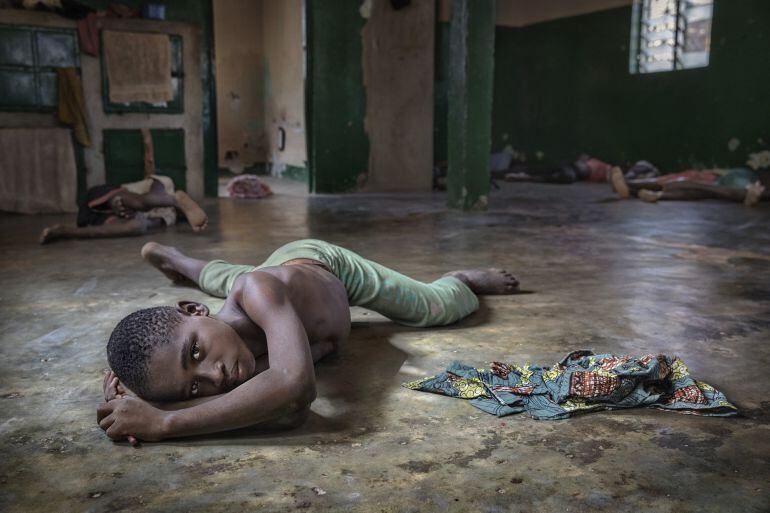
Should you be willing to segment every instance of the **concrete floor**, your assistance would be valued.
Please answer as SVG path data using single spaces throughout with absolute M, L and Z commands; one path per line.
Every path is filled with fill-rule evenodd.
M 554 511 L 757 512 L 770 510 L 770 347 L 767 342 L 770 329 L 770 204 L 754 208 L 716 202 L 650 204 L 615 201 L 606 186 L 507 185 L 492 194 L 489 212 L 464 215 L 445 211 L 443 195 L 371 195 L 306 197 L 300 187 L 273 182 L 279 195 L 256 201 L 209 199 L 210 231 L 197 237 L 183 224 L 158 235 L 120 240 L 63 242 L 40 248 L 35 239 L 47 223 L 72 219 L 64 216 L 0 216 L 0 324 L 0 510 L 6 512 L 61 511 L 285 511 Z M 148 239 L 176 245 L 198 257 L 257 263 L 283 242 L 306 237 L 326 238 L 423 280 L 457 267 L 501 265 L 514 271 L 531 295 L 485 298 L 482 310 L 454 327 L 426 330 L 406 329 L 356 309 L 352 335 L 338 355 L 318 364 L 319 396 L 306 426 L 285 434 L 229 434 L 131 447 L 109 441 L 95 423 L 107 338 L 117 320 L 135 309 L 190 298 L 221 304 L 197 291 L 173 286 L 139 259 L 139 249 Z M 557 422 L 535 421 L 522 415 L 498 419 L 480 412 L 466 402 L 400 388 L 400 382 L 435 373 L 453 359 L 480 365 L 492 359 L 549 364 L 578 348 L 638 355 L 657 351 L 681 355 L 695 376 L 723 390 L 744 412 L 741 418 L 704 418 L 651 410 L 602 412 Z

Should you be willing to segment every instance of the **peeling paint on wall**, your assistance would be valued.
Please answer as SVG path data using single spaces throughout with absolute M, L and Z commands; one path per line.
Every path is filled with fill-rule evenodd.
M 264 131 L 264 89 L 263 85 L 264 63 L 262 30 L 254 30 L 254 24 L 261 25 L 263 18 L 262 2 L 250 0 L 214 0 L 213 5 L 217 76 L 217 100 L 218 112 L 217 129 L 219 145 L 219 165 L 237 173 L 266 159 L 266 141 Z
M 301 168 L 306 166 L 307 156 L 305 134 L 305 109 L 303 67 L 304 59 L 302 40 L 302 0 L 263 0 L 264 20 L 263 32 L 266 64 L 265 65 L 265 128 L 271 173 L 281 175 L 290 167 Z
M 364 0 L 359 10 L 360 14 L 362 18 L 368 19 L 372 16 L 371 15 L 373 0 Z
M 748 159 L 746 163 L 751 169 L 755 170 L 761 170 L 770 168 L 770 151 L 765 150 L 758 152 L 749 154 Z
M 369 137 L 370 147 L 366 191 L 430 191 L 432 180 L 433 141 L 433 114 L 435 1 L 431 0 L 413 0 L 408 8 L 395 10 L 389 0 L 371 0 L 363 3 L 369 9 L 367 21 L 362 33 L 364 84 L 366 95 L 365 129 Z

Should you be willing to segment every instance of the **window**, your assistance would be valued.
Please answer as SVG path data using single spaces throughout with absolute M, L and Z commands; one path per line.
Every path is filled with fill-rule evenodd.
M 54 111 L 58 102 L 58 94 L 55 67 L 80 67 L 76 32 L 74 30 L 12 25 L 0 25 L 0 110 L 29 111 Z
M 713 4 L 713 0 L 634 0 L 632 22 L 630 68 L 631 73 L 646 73 L 702 67 L 708 66 L 709 58 Z

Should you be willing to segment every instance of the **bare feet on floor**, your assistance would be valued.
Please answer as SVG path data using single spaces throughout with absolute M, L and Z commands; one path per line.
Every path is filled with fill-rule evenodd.
M 183 212 L 194 232 L 198 232 L 203 230 L 207 227 L 208 219 L 206 214 L 190 196 L 183 191 L 176 191 L 175 196 L 178 206 Z
M 638 192 L 638 197 L 643 201 L 652 203 L 656 203 L 663 195 L 663 191 L 654 191 L 646 189 L 643 189 Z
M 444 276 L 451 276 L 460 280 L 471 288 L 474 293 L 482 295 L 489 295 L 512 294 L 519 292 L 519 282 L 512 274 L 505 270 L 497 268 L 491 268 L 489 269 L 474 269 L 453 271 L 445 274 Z
M 622 171 L 619 167 L 613 167 L 610 171 L 609 180 L 611 184 L 614 191 L 618 194 L 621 199 L 628 199 L 630 196 L 630 192 Z
M 159 270 L 171 280 L 175 283 L 181 284 L 184 283 L 192 283 L 189 279 L 176 269 L 175 262 L 185 256 L 175 248 L 170 246 L 166 246 L 153 242 L 149 242 L 144 245 L 141 250 L 141 255 L 143 259 Z
M 747 206 L 752 206 L 756 205 L 759 201 L 765 189 L 765 187 L 758 181 L 746 187 L 746 195 L 743 203 Z
M 138 203 L 129 195 L 116 194 L 110 199 L 109 204 L 114 214 L 125 219 L 133 217 L 137 211 L 141 209 L 141 203 Z
M 63 225 L 59 224 L 55 224 L 45 228 L 42 232 L 39 241 L 41 245 L 49 243 L 54 241 L 63 237 L 65 229 Z

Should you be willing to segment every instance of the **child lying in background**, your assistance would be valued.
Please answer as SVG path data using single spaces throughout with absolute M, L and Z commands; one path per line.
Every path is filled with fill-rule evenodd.
M 77 227 L 58 224 L 45 228 L 40 236 L 40 244 L 46 244 L 60 239 L 117 237 L 139 235 L 164 226 L 170 226 L 176 223 L 178 211 L 184 215 L 194 231 L 199 232 L 206 228 L 208 219 L 205 213 L 192 198 L 183 191 L 175 191 L 173 182 L 168 176 L 152 175 L 142 180 L 117 186 L 101 185 L 88 189 L 84 200 L 80 203 L 77 218 Z

